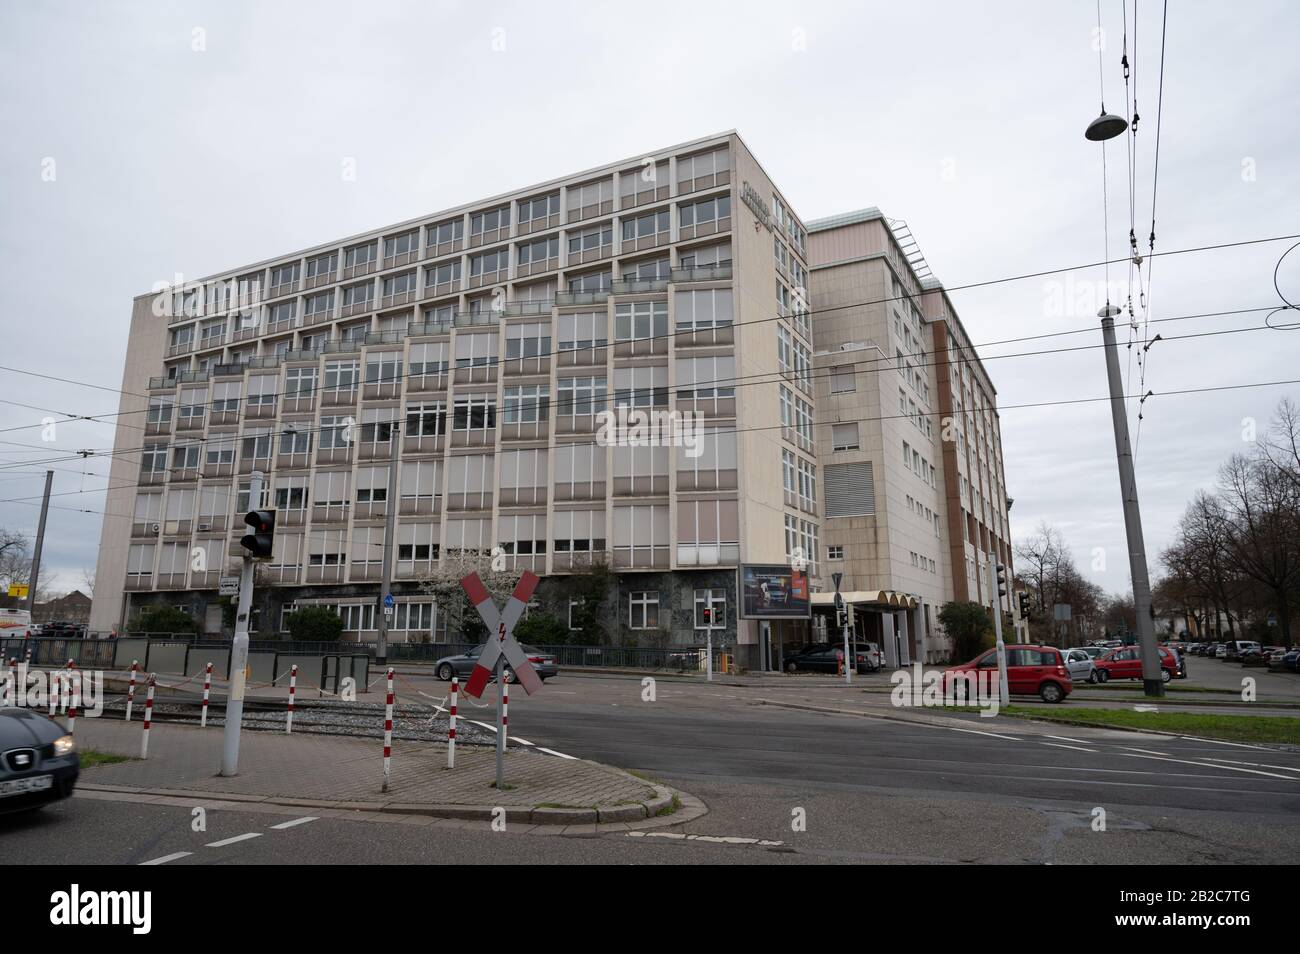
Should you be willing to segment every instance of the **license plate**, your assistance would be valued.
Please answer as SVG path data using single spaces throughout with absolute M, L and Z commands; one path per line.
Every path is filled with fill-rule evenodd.
M 36 791 L 43 791 L 51 788 L 53 783 L 53 775 L 42 775 L 32 777 L 8 780 L 0 782 L 0 797 L 23 794 Z

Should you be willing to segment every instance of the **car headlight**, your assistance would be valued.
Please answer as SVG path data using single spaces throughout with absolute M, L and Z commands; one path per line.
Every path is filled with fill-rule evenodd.
M 53 742 L 55 757 L 62 757 L 70 754 L 75 751 L 75 741 L 73 735 L 64 735 Z

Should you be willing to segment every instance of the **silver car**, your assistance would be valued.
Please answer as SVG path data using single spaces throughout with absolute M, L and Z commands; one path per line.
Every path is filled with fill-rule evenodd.
M 479 655 L 485 646 L 480 645 L 465 653 L 443 657 L 435 663 L 435 674 L 441 681 L 450 681 L 454 675 L 463 679 L 469 676 L 477 664 Z M 555 657 L 536 648 L 525 644 L 520 644 L 540 679 L 544 681 L 554 676 L 558 673 Z M 515 683 L 514 672 L 507 662 L 505 669 L 506 682 Z
M 1083 648 L 1061 650 L 1064 663 L 1069 671 L 1072 682 L 1097 682 L 1095 659 Z

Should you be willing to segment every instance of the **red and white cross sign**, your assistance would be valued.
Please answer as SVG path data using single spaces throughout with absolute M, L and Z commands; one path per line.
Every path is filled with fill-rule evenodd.
M 539 581 L 539 577 L 530 571 L 524 571 L 503 611 L 499 610 L 477 573 L 472 573 L 461 579 L 461 585 L 487 626 L 489 637 L 465 686 L 465 692 L 479 698 L 494 673 L 497 662 L 504 655 L 517 680 L 530 695 L 543 684 L 529 661 L 527 655 L 513 637 L 512 633 Z

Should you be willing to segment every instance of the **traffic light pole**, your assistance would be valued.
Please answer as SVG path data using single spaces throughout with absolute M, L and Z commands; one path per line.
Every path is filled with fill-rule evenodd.
M 391 589 L 393 565 L 392 552 L 394 543 L 395 519 L 397 504 L 397 487 L 399 424 L 395 419 L 390 425 L 390 449 L 386 506 L 385 511 L 385 529 L 382 553 L 383 562 L 379 600 L 379 616 L 377 623 L 376 665 L 386 665 L 390 609 L 384 603 Z
M 1005 643 L 1003 638 L 1001 604 L 996 576 L 997 568 L 993 554 L 989 554 L 988 565 L 988 581 L 993 602 L 996 645 L 999 679 L 999 693 L 1000 705 L 1004 707 L 1009 705 L 1009 698 Z
M 246 551 L 243 558 L 236 619 L 236 627 L 231 650 L 228 693 L 223 742 L 223 756 L 220 775 L 228 777 L 237 774 L 241 726 L 246 684 L 249 649 L 249 623 L 254 577 L 254 560 L 252 554 Z M 263 478 L 261 471 L 253 471 L 250 476 L 250 507 L 255 510 L 260 506 Z

